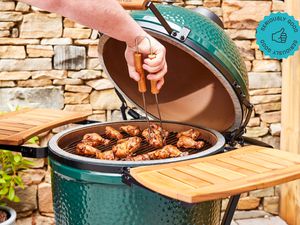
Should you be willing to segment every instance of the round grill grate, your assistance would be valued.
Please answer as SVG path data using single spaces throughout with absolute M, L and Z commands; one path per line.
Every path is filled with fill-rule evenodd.
M 141 137 L 142 139 L 141 147 L 132 155 L 134 156 L 147 153 L 159 149 L 154 147 L 153 147 L 148 144 L 143 136 L 139 135 L 138 137 Z M 202 141 L 206 144 L 205 145 L 202 149 L 194 149 L 178 148 L 183 152 L 188 152 L 190 156 L 191 155 L 205 150 L 211 147 L 213 145 L 206 140 L 202 139 L 198 139 L 197 141 Z M 77 154 L 76 151 L 76 145 L 82 140 L 80 139 L 71 143 L 62 149 L 65 151 L 72 154 Z M 176 144 L 178 140 L 176 136 L 178 132 L 170 132 L 170 133 L 166 140 L 166 144 L 168 144 L 176 146 Z M 105 146 L 101 145 L 102 146 L 97 146 L 96 148 L 103 152 L 103 151 L 107 151 L 112 149 L 112 146 L 117 144 L 117 140 L 112 139 L 109 145 Z M 125 138 L 130 137 L 128 134 L 122 133 L 124 137 Z M 103 137 L 109 139 L 105 134 L 99 134 Z M 91 157 L 85 156 L 89 158 L 93 158 L 95 157 Z

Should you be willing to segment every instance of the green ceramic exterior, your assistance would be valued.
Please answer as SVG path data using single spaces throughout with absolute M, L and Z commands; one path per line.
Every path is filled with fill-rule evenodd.
M 77 169 L 63 165 L 50 158 L 52 181 L 54 207 L 56 223 L 58 225 L 218 225 L 220 220 L 221 208 L 221 201 L 211 201 L 197 204 L 190 206 L 184 205 L 180 202 L 169 199 L 157 194 L 135 185 L 129 186 L 122 183 L 120 174 L 106 174 L 90 171 Z
M 170 5 L 156 5 L 156 6 L 165 19 L 170 23 L 171 27 L 179 32 L 178 27 L 180 28 L 185 26 L 189 28 L 191 31 L 188 37 L 193 43 L 208 53 L 226 68 L 241 87 L 244 94 L 248 97 L 247 84 L 247 72 L 245 64 L 236 46 L 221 27 L 211 20 L 197 13 L 187 9 Z M 133 11 L 131 15 L 138 22 L 143 22 L 150 23 L 161 26 L 160 22 L 156 18 L 150 10 L 145 11 Z M 172 23 L 176 25 L 178 26 L 172 26 Z

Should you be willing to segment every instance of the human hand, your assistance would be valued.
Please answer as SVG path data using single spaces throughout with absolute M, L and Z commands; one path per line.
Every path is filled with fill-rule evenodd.
M 164 46 L 159 42 L 155 39 L 149 35 L 147 35 L 146 38 L 141 37 L 140 41 L 137 46 L 129 46 L 128 44 L 125 53 L 125 57 L 127 62 L 129 74 L 130 77 L 137 81 L 140 79 L 140 75 L 136 71 L 134 63 L 134 54 L 137 50 L 145 56 L 143 67 L 148 72 L 147 79 L 152 80 L 157 80 L 157 88 L 159 89 L 163 86 L 164 82 L 164 77 L 167 72 L 166 54 L 166 50 Z M 148 56 L 150 54 L 154 54 L 155 58 L 151 57 L 150 59 Z M 151 47 L 150 45 L 151 42 Z
M 272 40 L 278 43 L 286 43 L 287 37 L 287 33 L 286 35 L 285 30 L 284 28 L 280 28 L 282 29 L 272 34 Z

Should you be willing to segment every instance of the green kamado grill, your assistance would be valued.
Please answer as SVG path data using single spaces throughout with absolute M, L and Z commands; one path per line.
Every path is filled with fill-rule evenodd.
M 183 131 L 191 128 L 195 128 L 201 131 L 201 138 L 205 143 L 205 148 L 199 152 L 190 151 L 188 156 L 169 159 L 133 162 L 129 161 L 108 161 L 76 155 L 75 147 L 85 134 L 96 132 L 103 135 L 106 125 L 118 128 L 122 125 L 134 124 L 143 129 L 147 127 L 145 119 L 134 110 L 127 107 L 126 99 L 134 104 L 138 108 L 142 108 L 142 100 L 137 88 L 137 84 L 129 78 L 124 56 L 125 44 L 105 35 L 100 36 L 99 55 L 102 60 L 104 70 L 114 83 L 118 94 L 123 103 L 121 109 L 124 121 L 105 123 L 95 123 L 66 130 L 56 135 L 49 141 L 48 148 L 44 151 L 24 146 L 12 146 L 1 144 L 0 147 L 20 152 L 24 155 L 34 157 L 49 157 L 51 168 L 54 207 L 56 224 L 72 225 L 216 225 L 220 223 L 221 207 L 221 200 L 217 200 L 191 204 L 163 196 L 148 189 L 134 179 L 130 174 L 130 169 L 135 167 L 166 164 L 172 162 L 185 161 L 224 152 L 225 143 L 232 145 L 241 140 L 252 111 L 247 89 L 247 74 L 244 63 L 235 45 L 224 32 L 222 23 L 218 17 L 204 8 L 200 9 L 196 12 L 186 9 L 170 5 L 155 5 L 148 1 L 139 1 L 125 0 L 120 2 L 127 9 L 144 9 L 140 11 L 133 11 L 131 15 L 145 30 L 163 43 L 167 49 L 168 72 L 166 76 L 166 82 L 159 96 L 164 128 L 171 131 Z M 155 99 L 151 94 L 147 92 L 148 113 L 153 117 L 154 121 L 158 118 Z M 230 199 L 231 208 L 226 211 L 222 224 L 229 225 L 238 197 Z M 176 133 L 171 133 L 166 141 L 170 144 L 176 144 Z M 154 150 L 148 146 L 142 146 L 139 152 L 144 153 Z M 126 112 L 136 120 L 125 121 Z
M 49 145 L 50 162 L 52 170 L 52 179 L 55 216 L 57 224 L 80 225 L 96 224 L 103 225 L 199 225 L 216 225 L 220 223 L 221 207 L 221 200 L 204 202 L 190 205 L 161 195 L 146 189 L 128 176 L 128 171 L 133 167 L 167 163 L 192 159 L 223 152 L 225 143 L 233 143 L 239 140 L 244 132 L 252 110 L 251 106 L 248 101 L 247 76 L 245 65 L 235 45 L 226 34 L 222 28 L 222 24 L 217 16 L 205 9 L 196 12 L 186 9 L 170 5 L 156 5 L 147 1 L 139 2 L 123 1 L 123 7 L 130 9 L 148 9 L 139 11 L 134 11 L 130 14 L 147 32 L 163 43 L 167 50 L 168 71 L 165 84 L 159 95 L 161 110 L 164 122 L 164 128 L 178 131 L 193 127 L 202 130 L 203 138 L 208 144 L 205 150 L 191 155 L 172 159 L 136 162 L 120 161 L 107 161 L 79 156 L 74 153 L 75 146 L 82 138 L 84 134 L 93 132 L 104 133 L 105 126 L 109 125 L 116 128 L 124 124 L 136 124 L 143 128 L 147 126 L 145 120 L 92 124 L 70 129 L 56 135 L 50 140 Z M 137 108 L 142 108 L 142 100 L 136 84 L 128 75 L 126 63 L 124 56 L 125 44 L 105 35 L 101 35 L 99 46 L 99 54 L 102 61 L 104 70 L 113 82 L 123 103 L 122 109 L 124 117 L 127 106 L 124 97 L 135 104 Z M 151 93 L 146 93 L 148 111 L 154 120 L 158 118 L 155 100 Z M 141 119 L 140 115 L 129 108 L 129 113 L 136 119 Z

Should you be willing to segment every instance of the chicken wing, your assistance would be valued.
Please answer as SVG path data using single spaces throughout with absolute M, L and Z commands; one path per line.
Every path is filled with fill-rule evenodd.
M 117 130 L 110 126 L 106 126 L 108 127 L 105 127 L 105 132 L 107 136 L 113 139 L 115 139 L 119 140 L 123 138 L 123 135 Z
M 150 124 L 150 128 L 146 128 L 142 133 L 142 135 L 151 146 L 159 148 L 163 147 L 164 143 L 165 145 L 165 140 L 169 133 L 168 131 L 161 129 L 163 128 L 156 124 Z
M 204 147 L 205 143 L 202 141 L 196 141 L 189 137 L 183 136 L 181 136 L 178 141 L 177 143 L 177 147 L 190 148 L 196 149 L 200 149 Z
M 97 151 L 96 153 L 96 157 L 97 159 L 108 160 L 117 160 L 117 159 L 114 154 L 112 150 L 108 150 L 110 151 L 103 151 L 105 152 Z
M 172 145 L 167 145 L 161 149 L 157 150 L 147 153 L 140 155 L 138 155 L 133 157 L 129 157 L 125 160 L 132 161 L 136 161 L 149 160 L 153 160 L 162 159 L 171 158 L 188 155 L 188 154 L 189 153 L 180 151 L 178 148 Z
M 125 158 L 131 155 L 136 151 L 137 151 L 141 144 L 142 139 L 138 137 L 130 137 L 128 138 L 119 140 L 116 145 L 115 144 L 112 148 L 112 150 L 114 154 L 117 158 Z
M 179 137 L 184 136 L 192 138 L 193 140 L 197 140 L 198 139 L 200 135 L 200 131 L 198 130 L 193 129 L 189 129 L 189 130 L 181 132 L 180 131 L 177 135 L 177 138 L 181 138 Z
M 138 136 L 140 133 L 141 132 L 139 127 L 138 126 L 128 125 L 126 126 L 122 126 L 121 125 L 120 130 L 130 135 L 131 136 Z
M 86 143 L 82 143 L 82 142 L 78 144 L 77 143 L 76 149 L 76 153 L 80 155 L 89 156 L 95 156 L 97 152 L 101 152 L 96 148 L 95 148 L 92 146 Z
M 95 147 L 99 145 L 108 145 L 110 141 L 110 140 L 104 138 L 99 135 L 100 134 L 94 133 L 88 133 L 90 134 L 86 134 L 83 136 L 82 143 L 85 143 L 91 146 Z

